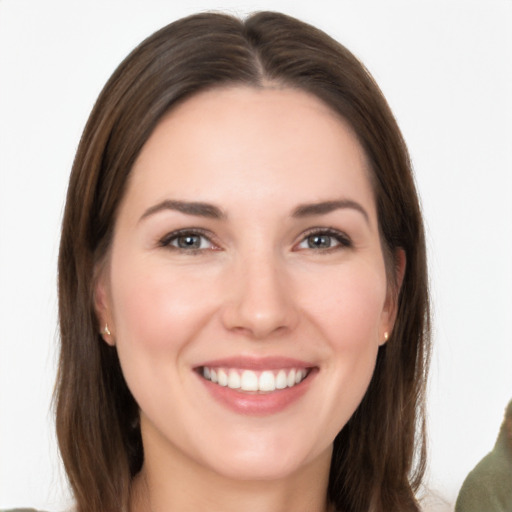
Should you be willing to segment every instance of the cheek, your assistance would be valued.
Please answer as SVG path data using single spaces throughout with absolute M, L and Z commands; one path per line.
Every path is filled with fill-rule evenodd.
M 380 330 L 384 316 L 384 308 L 386 297 L 386 281 L 384 272 L 375 271 L 373 267 L 368 267 L 363 265 L 343 269 L 323 281 L 324 287 L 323 291 L 318 290 L 309 300 L 307 308 L 318 327 L 323 331 L 333 348 L 358 351 L 363 350 L 365 346 L 380 342 Z
M 137 346 L 142 349 L 157 352 L 171 348 L 178 350 L 193 336 L 194 332 L 200 329 L 209 308 L 207 300 L 200 300 L 204 295 L 204 280 L 190 275 L 183 276 L 183 272 L 178 271 L 147 262 L 142 259 L 141 261 L 119 261 L 113 268 L 111 279 L 114 320 L 118 344 Z
M 319 298 L 315 311 L 315 322 L 329 346 L 329 358 L 324 370 L 324 400 L 318 406 L 317 417 L 324 417 L 330 433 L 330 438 L 334 437 L 348 421 L 362 401 L 373 375 L 379 347 L 382 315 L 386 292 L 385 280 L 373 279 L 364 273 L 359 274 L 355 271 L 331 284 L 329 296 L 323 301 Z
M 152 417 L 158 418 L 162 404 L 167 404 L 169 418 L 179 415 L 180 402 L 169 390 L 181 388 L 190 370 L 183 355 L 209 317 L 212 308 L 204 298 L 204 279 L 171 269 L 164 263 L 149 262 L 143 258 L 130 258 L 125 254 L 123 258 L 113 259 L 111 275 L 111 292 L 117 351 L 125 379 L 137 403 Z M 169 396 L 174 397 L 169 404 Z

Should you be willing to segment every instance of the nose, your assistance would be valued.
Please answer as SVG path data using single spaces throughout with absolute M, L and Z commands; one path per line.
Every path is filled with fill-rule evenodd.
M 292 287 L 292 282 L 285 271 L 275 258 L 265 257 L 252 255 L 250 262 L 246 259 L 236 265 L 237 269 L 231 269 L 230 276 L 227 282 L 226 300 L 223 307 L 222 316 L 223 325 L 229 330 L 237 331 L 256 340 L 261 340 L 280 333 L 288 332 L 294 329 L 299 319 L 298 310 Z

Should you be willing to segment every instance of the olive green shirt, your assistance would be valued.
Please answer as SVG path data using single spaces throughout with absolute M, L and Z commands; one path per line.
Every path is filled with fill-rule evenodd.
M 18 509 L 0 510 L 0 512 L 45 512 L 43 511 L 39 511 L 35 509 L 31 508 L 16 508 Z
M 459 493 L 454 512 L 512 512 L 512 451 L 503 435 L 499 437 L 493 450 L 481 460 L 467 476 Z
M 16 508 L 18 509 L 0 510 L 0 512 L 45 512 L 43 511 L 39 511 L 35 509 L 31 508 Z

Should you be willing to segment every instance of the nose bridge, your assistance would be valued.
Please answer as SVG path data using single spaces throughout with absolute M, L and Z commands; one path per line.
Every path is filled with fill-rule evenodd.
M 234 265 L 230 288 L 225 306 L 224 317 L 226 327 L 243 331 L 255 338 L 262 338 L 275 332 L 293 328 L 297 319 L 297 313 L 290 287 L 290 281 L 282 260 L 270 247 L 266 250 L 250 251 L 239 258 Z

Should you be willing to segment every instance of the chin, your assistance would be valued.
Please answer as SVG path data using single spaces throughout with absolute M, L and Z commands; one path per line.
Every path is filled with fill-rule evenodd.
M 246 481 L 277 481 L 288 478 L 298 471 L 304 465 L 295 461 L 285 461 L 275 460 L 275 457 L 266 457 L 263 461 L 261 457 L 258 459 L 237 460 L 229 462 L 221 467 L 214 468 L 215 472 L 226 478 L 233 480 Z
M 288 445 L 284 442 L 274 442 L 264 443 L 261 439 L 250 446 L 248 442 L 242 447 L 232 443 L 230 449 L 220 454 L 215 454 L 210 465 L 216 473 L 230 479 L 244 481 L 252 480 L 267 481 L 271 480 L 276 481 L 287 478 L 301 471 L 320 458 L 326 457 L 330 462 L 332 444 L 317 454 L 305 451 L 306 442 L 302 441 L 298 446 Z

